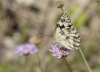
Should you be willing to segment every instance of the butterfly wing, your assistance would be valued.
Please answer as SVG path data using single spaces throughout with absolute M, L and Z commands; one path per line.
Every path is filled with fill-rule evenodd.
M 59 20 L 58 24 L 56 24 L 55 32 L 54 33 L 54 37 L 55 41 L 64 47 L 70 49 L 78 49 L 80 45 L 80 38 L 79 34 L 71 23 L 71 22 L 70 18 L 65 14 L 67 13 L 62 13 L 60 21 Z

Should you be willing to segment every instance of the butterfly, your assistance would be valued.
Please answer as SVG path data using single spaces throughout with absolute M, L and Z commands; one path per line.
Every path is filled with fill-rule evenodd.
M 61 14 L 61 18 L 58 23 L 58 25 L 57 23 L 54 31 L 54 38 L 55 42 L 68 49 L 78 49 L 80 46 L 80 38 L 81 38 L 79 34 L 71 22 L 71 20 L 68 16 L 68 15 L 65 14 L 67 13 L 63 13 Z

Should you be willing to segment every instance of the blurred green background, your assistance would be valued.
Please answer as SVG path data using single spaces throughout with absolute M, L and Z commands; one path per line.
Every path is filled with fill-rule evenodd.
M 24 71 L 27 67 L 27 72 L 41 72 L 41 67 L 43 70 L 43 72 L 70 72 L 63 59 L 59 59 L 55 57 L 52 56 L 52 52 L 51 54 L 48 50 L 51 46 L 52 45 L 51 41 L 52 39 L 51 37 L 47 37 L 45 36 L 41 37 L 41 42 L 38 44 L 37 45 L 39 49 L 39 50 L 38 54 L 36 54 L 28 56 L 26 63 L 24 59 L 26 57 L 17 56 L 19 55 L 14 54 L 14 50 L 17 45 L 23 43 L 28 42 L 28 39 L 31 37 L 40 35 L 44 34 L 45 35 L 53 35 L 54 29 L 56 24 L 60 18 L 59 16 L 60 16 L 62 12 L 60 9 L 56 8 L 56 1 L 58 0 L 0 0 L 0 72 L 26 72 Z M 73 24 L 76 28 L 80 34 L 81 38 L 81 48 L 91 68 L 92 72 L 100 72 L 100 4 L 99 0 L 62 0 L 64 3 L 64 10 L 70 17 Z M 68 62 L 73 72 L 89 72 L 85 63 L 79 51 L 80 50 L 72 50 L 71 53 L 66 59 Z

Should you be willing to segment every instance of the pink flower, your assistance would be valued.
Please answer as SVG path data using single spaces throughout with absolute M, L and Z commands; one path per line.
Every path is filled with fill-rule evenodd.
M 62 45 L 55 44 L 57 45 L 53 45 L 51 46 L 53 47 L 48 50 L 54 54 L 51 55 L 58 57 L 56 58 L 60 58 L 68 56 L 70 54 L 70 50 L 61 46 Z
M 34 53 L 38 52 L 38 49 L 35 44 L 27 43 L 26 44 L 22 44 L 17 46 L 15 50 L 14 49 L 15 54 L 17 54 L 21 56 L 30 54 L 34 54 Z

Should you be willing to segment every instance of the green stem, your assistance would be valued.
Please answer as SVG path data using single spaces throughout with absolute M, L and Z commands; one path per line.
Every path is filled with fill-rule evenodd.
M 63 59 L 68 67 L 70 71 L 71 72 L 72 72 L 72 71 L 65 57 Z
M 37 58 L 39 67 L 41 72 L 43 72 L 43 70 L 41 66 L 41 63 L 38 52 L 37 54 Z
M 27 62 L 28 58 L 28 55 L 27 55 L 23 58 L 25 58 L 24 61 L 24 70 L 23 68 L 24 72 L 27 72 L 27 64 L 28 60 Z
M 88 68 L 89 72 L 92 72 L 89 66 L 83 53 L 80 47 L 79 50 L 86 64 Z
M 98 10 L 99 22 L 100 20 L 100 2 L 98 2 Z
M 61 9 L 64 14 L 64 11 L 62 7 Z
M 97 7 L 98 11 L 97 9 L 98 15 L 100 18 L 100 2 L 97 2 L 98 8 Z

